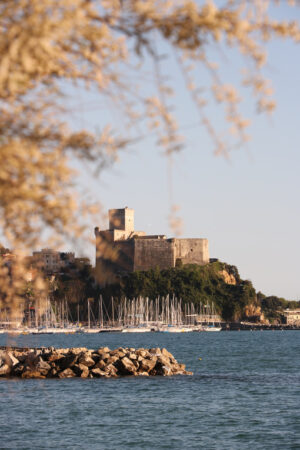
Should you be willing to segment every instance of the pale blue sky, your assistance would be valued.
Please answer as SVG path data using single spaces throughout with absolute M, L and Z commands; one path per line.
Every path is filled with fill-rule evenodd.
M 300 47 L 287 41 L 281 42 L 277 41 L 268 45 L 269 57 L 265 75 L 272 79 L 278 106 L 272 117 L 256 115 L 250 94 L 245 94 L 244 114 L 251 118 L 253 124 L 249 130 L 252 138 L 249 144 L 232 153 L 230 161 L 213 156 L 213 146 L 203 127 L 197 126 L 198 117 L 172 61 L 167 67 L 167 71 L 177 92 L 177 114 L 186 137 L 186 149 L 174 157 L 172 175 L 172 201 L 180 206 L 180 215 L 184 222 L 183 237 L 204 237 L 209 239 L 210 255 L 238 267 L 242 277 L 251 280 L 255 288 L 268 295 L 272 294 L 292 299 L 300 299 L 299 264 L 300 245 L 299 232 L 300 213 L 299 209 L 300 127 Z M 83 177 L 83 184 L 90 189 L 95 200 L 102 204 L 104 210 L 128 206 L 135 209 L 135 228 L 151 234 L 165 234 L 171 238 L 172 234 L 168 224 L 168 216 L 170 207 L 168 162 L 150 136 L 121 156 L 120 161 L 94 181 L 88 176 Z M 82 109 L 74 122 L 79 126 L 94 124 L 101 127 L 108 115 L 95 96 L 93 109 L 85 105 L 84 99 L 77 97 Z M 233 82 L 237 81 L 239 59 L 234 53 L 224 50 L 223 78 Z M 219 128 L 225 125 L 218 105 L 212 104 L 209 109 L 211 118 Z M 300 20 L 299 8 L 293 10 L 294 18 Z M 99 223 L 91 224 L 91 234 L 95 225 L 108 226 L 99 219 Z M 86 253 L 94 260 L 94 249 L 87 249 Z M 116 116 L 115 121 L 122 120 Z

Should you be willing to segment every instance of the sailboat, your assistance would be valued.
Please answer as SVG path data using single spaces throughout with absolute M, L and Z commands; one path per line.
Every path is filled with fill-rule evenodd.
M 202 327 L 201 331 L 216 332 L 218 332 L 222 330 L 222 327 L 220 326 L 216 326 L 214 321 L 213 320 L 212 324 L 206 325 L 202 325 Z M 215 314 L 214 306 L 212 303 L 211 308 L 211 316 L 213 317 Z

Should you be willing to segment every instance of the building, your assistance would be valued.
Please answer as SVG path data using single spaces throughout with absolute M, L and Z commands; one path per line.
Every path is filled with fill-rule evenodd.
M 285 322 L 287 325 L 291 325 L 300 326 L 300 309 L 290 310 L 291 309 L 287 309 L 285 310 L 284 311 Z
M 33 252 L 31 259 L 31 264 L 36 267 L 48 274 L 53 274 L 59 272 L 61 269 L 66 268 L 73 264 L 75 260 L 75 254 L 71 252 L 59 252 L 55 250 L 49 249 L 42 249 L 41 251 L 37 251 Z
M 142 231 L 134 231 L 134 210 L 126 207 L 121 209 L 113 209 L 109 210 L 109 230 L 101 231 L 97 226 L 95 229 L 96 243 L 96 272 L 98 280 L 100 284 L 108 284 L 115 281 L 116 276 L 136 271 L 143 271 L 158 267 L 162 269 L 170 268 L 180 264 L 195 264 L 204 265 L 209 263 L 209 259 L 208 240 L 198 238 L 188 239 L 168 238 L 164 235 L 147 235 Z

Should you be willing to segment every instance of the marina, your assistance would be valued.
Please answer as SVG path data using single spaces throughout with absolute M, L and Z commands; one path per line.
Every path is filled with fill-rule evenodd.
M 24 309 L 23 314 L 20 314 L 19 322 L 9 323 L 4 311 L 0 311 L 0 333 L 8 332 L 12 334 L 27 334 L 86 333 L 118 332 L 129 333 L 161 332 L 174 333 L 210 331 L 221 331 L 221 326 L 216 327 L 215 323 L 221 323 L 221 317 L 216 314 L 214 304 L 206 303 L 196 305 L 192 303 L 184 303 L 174 296 L 167 295 L 166 297 L 152 299 L 141 297 L 130 299 L 125 298 L 121 299 L 111 298 L 109 302 L 104 302 L 101 295 L 98 301 L 87 299 L 86 304 L 87 309 L 86 316 L 87 320 L 81 322 L 78 307 L 78 315 L 76 323 L 72 319 L 67 301 L 58 304 L 47 299 L 38 302 L 28 310 Z

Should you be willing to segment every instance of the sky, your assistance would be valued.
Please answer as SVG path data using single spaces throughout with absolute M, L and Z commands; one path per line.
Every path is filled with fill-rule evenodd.
M 212 143 L 204 128 L 198 125 L 199 118 L 172 60 L 172 58 L 165 72 L 176 91 L 177 116 L 186 138 L 185 149 L 170 160 L 165 157 L 153 138 L 149 136 L 121 155 L 117 163 L 93 179 L 87 174 L 81 178 L 82 185 L 91 192 L 94 200 L 100 203 L 104 212 L 111 208 L 122 208 L 126 206 L 135 209 L 135 230 L 144 230 L 148 234 L 164 234 L 171 238 L 174 234 L 169 225 L 168 218 L 171 202 L 179 206 L 178 214 L 183 221 L 183 232 L 181 237 L 193 238 L 205 238 L 209 240 L 210 256 L 238 267 L 241 277 L 251 280 L 256 290 L 265 294 L 300 300 L 300 241 L 299 237 L 300 223 L 299 192 L 300 184 L 299 170 L 300 166 L 300 47 L 290 42 L 278 40 L 267 45 L 268 63 L 264 73 L 273 83 L 277 108 L 272 116 L 259 115 L 255 111 L 255 107 L 250 93 L 244 93 L 243 113 L 252 121 L 250 129 L 251 142 L 232 152 L 229 159 L 214 156 Z M 91 100 L 89 94 L 84 100 L 80 100 L 82 106 L 78 123 L 101 126 L 107 118 L 102 106 L 90 108 Z M 233 83 L 237 83 L 239 58 L 233 51 L 223 48 L 224 62 L 222 76 Z M 224 117 L 218 104 L 212 103 L 209 108 L 210 119 L 220 128 L 224 127 Z M 106 230 L 108 223 L 99 216 L 99 222 L 91 224 L 91 235 L 96 225 Z M 94 261 L 95 253 L 93 247 L 87 247 L 84 253 Z M 300 8 L 291 12 L 296 20 L 300 20 Z M 206 75 L 199 73 L 202 82 L 206 82 Z M 121 121 L 117 115 L 114 121 Z M 284 12 L 284 8 L 276 14 Z

